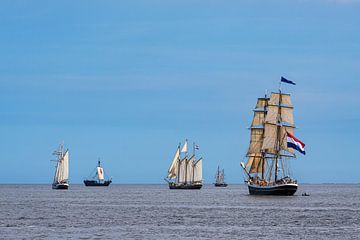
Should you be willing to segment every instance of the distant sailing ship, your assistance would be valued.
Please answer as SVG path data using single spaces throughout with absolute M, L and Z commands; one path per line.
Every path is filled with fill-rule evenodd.
M 215 178 L 215 184 L 214 182 L 215 187 L 227 187 L 228 185 L 229 184 L 225 183 L 224 178 L 225 178 L 224 169 L 220 170 L 220 167 L 218 166 Z
M 188 144 L 187 139 L 180 152 L 180 143 L 178 147 L 169 169 L 167 179 L 165 179 L 168 183 L 170 189 L 201 189 L 202 185 L 202 158 L 197 160 L 195 156 L 195 150 L 199 148 L 194 142 L 194 151 L 192 156 L 188 159 Z M 185 157 L 181 158 L 181 153 L 185 153 Z
M 104 177 L 105 175 L 104 170 L 101 166 L 100 160 L 99 162 L 98 160 L 98 165 L 95 170 L 95 174 L 92 174 L 92 179 L 88 180 L 84 180 L 85 187 L 86 186 L 109 186 L 112 181 L 111 179 L 107 180 L 106 181 Z
M 59 149 L 55 151 L 54 151 L 53 155 L 54 155 L 58 156 L 56 161 L 57 163 L 54 177 L 52 187 L 54 189 L 68 189 L 69 185 L 68 181 L 69 171 L 69 154 L 68 150 L 64 151 L 64 149 L 63 145 L 60 145 Z
M 305 154 L 304 148 L 305 144 L 293 136 L 295 127 L 293 113 L 293 106 L 291 102 L 290 94 L 282 93 L 279 88 L 279 92 L 272 93 L 269 99 L 266 95 L 262 98 L 258 98 L 256 106 L 254 110 L 254 116 L 250 128 L 250 143 L 247 154 L 248 160 L 246 164 L 240 163 L 247 176 L 248 189 L 250 194 L 259 195 L 293 195 L 297 190 L 298 186 L 297 181 L 291 178 L 288 160 L 296 158 L 294 151 L 295 149 Z M 282 77 L 281 81 L 295 85 L 296 84 Z

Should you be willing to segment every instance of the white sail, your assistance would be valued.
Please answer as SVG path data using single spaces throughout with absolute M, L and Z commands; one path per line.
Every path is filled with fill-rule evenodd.
M 178 173 L 178 166 L 180 154 L 180 150 L 179 147 L 178 147 L 175 154 L 172 162 L 169 168 L 168 173 L 168 177 L 169 179 L 173 179 L 176 178 L 176 177 Z
M 186 181 L 186 179 L 185 175 L 186 171 L 187 160 L 186 158 L 184 159 L 180 162 L 179 171 L 178 182 L 181 183 L 185 183 Z
M 67 150 L 66 152 L 58 161 L 55 177 L 54 179 L 56 183 L 60 183 L 67 182 L 68 180 L 68 175 L 69 167 L 68 169 L 69 159 L 69 154 Z
M 200 159 L 195 163 L 194 168 L 194 182 L 201 182 L 202 180 L 202 159 Z
M 181 150 L 182 153 L 187 153 L 188 151 L 188 143 L 186 139 L 184 146 L 183 144 L 183 146 Z
M 100 180 L 104 180 L 104 171 L 102 167 L 97 167 L 97 171 L 98 179 Z
M 187 169 L 186 180 L 188 183 L 191 182 L 193 182 L 194 170 L 194 166 L 195 156 L 192 156 L 188 161 L 187 165 Z

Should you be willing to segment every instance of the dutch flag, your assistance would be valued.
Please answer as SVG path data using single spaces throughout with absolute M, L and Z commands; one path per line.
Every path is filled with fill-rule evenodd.
M 296 138 L 291 134 L 287 132 L 287 146 L 288 148 L 292 148 L 300 152 L 305 155 L 305 144 L 298 139 Z

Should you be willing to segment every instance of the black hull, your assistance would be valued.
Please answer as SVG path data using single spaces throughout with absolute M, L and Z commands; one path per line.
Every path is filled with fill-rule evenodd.
M 52 189 L 61 190 L 67 190 L 69 186 L 67 185 L 69 184 L 53 184 L 52 187 Z
M 110 180 L 102 182 L 100 182 L 93 180 L 84 180 L 85 187 L 86 186 L 93 186 L 98 187 L 105 186 L 109 186 L 112 181 Z
M 215 183 L 215 185 L 214 183 L 215 187 L 226 187 L 229 185 L 225 183 Z
M 191 190 L 198 190 L 202 188 L 202 184 L 181 184 L 169 183 L 169 187 L 170 189 L 174 189 Z
M 267 186 L 251 185 L 249 184 L 248 186 L 250 195 L 271 195 L 288 196 L 292 196 L 297 190 L 297 184 L 282 184 L 271 186 Z

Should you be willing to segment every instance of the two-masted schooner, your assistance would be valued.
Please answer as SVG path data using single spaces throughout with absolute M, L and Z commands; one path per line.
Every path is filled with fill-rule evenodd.
M 289 166 L 289 160 L 295 158 L 294 149 L 298 150 L 305 154 L 304 147 L 305 145 L 293 136 L 295 127 L 293 113 L 293 106 L 291 101 L 290 94 L 284 93 L 279 88 L 279 92 L 273 92 L 270 97 L 265 96 L 257 99 L 257 103 L 254 110 L 254 114 L 250 129 L 250 144 L 246 155 L 248 159 L 246 166 L 243 162 L 241 165 L 245 172 L 247 177 L 247 183 L 250 194 L 259 195 L 293 195 L 297 190 L 298 186 L 297 181 L 292 178 Z M 296 144 L 302 147 L 302 151 L 294 147 L 293 140 L 297 140 Z M 285 79 L 287 83 L 296 84 L 291 81 Z
M 95 170 L 95 174 L 90 174 L 92 175 L 91 179 L 88 179 L 84 180 L 85 187 L 86 186 L 109 186 L 112 181 L 112 179 L 105 180 L 105 173 L 103 167 L 101 166 L 100 159 L 98 162 L 98 165 Z
M 214 186 L 217 187 L 226 187 L 229 185 L 225 182 L 225 178 L 224 169 L 220 170 L 220 168 L 218 165 L 217 171 L 215 177 L 215 181 Z
M 164 180 L 168 182 L 170 189 L 201 189 L 202 185 L 202 158 L 197 160 L 195 154 L 195 150 L 199 148 L 194 142 L 193 154 L 189 159 L 188 154 L 188 141 L 186 140 L 182 148 L 180 143 L 178 146 L 171 164 L 168 170 L 168 174 L 166 179 Z M 186 155 L 182 157 L 181 155 Z
M 69 153 L 68 149 L 64 151 L 64 146 L 60 145 L 59 149 L 54 151 L 53 155 L 57 156 L 57 160 L 56 161 L 57 163 L 54 177 L 52 187 L 54 189 L 68 189 L 69 185 L 68 181 L 69 171 Z

